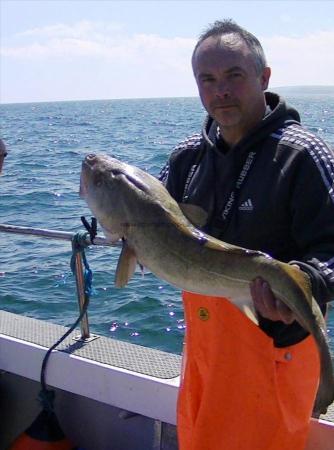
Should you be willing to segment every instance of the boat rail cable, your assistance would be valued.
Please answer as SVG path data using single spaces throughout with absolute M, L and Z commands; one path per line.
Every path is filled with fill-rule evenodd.
M 15 234 L 29 235 L 46 238 L 60 240 L 71 241 L 75 233 L 63 231 L 37 228 L 21 226 L 16 226 L 8 224 L 0 224 L 0 232 Z M 93 243 L 90 239 L 89 245 L 108 246 L 117 246 L 121 243 L 111 243 L 107 241 L 104 237 L 100 236 L 96 236 Z
M 58 339 L 56 343 L 51 346 L 48 350 L 44 358 L 42 363 L 40 381 L 42 388 L 38 396 L 43 408 L 44 409 L 49 412 L 54 412 L 54 405 L 55 391 L 47 388 L 47 385 L 45 380 L 46 374 L 47 364 L 51 355 L 52 351 L 56 349 L 75 329 L 78 325 L 85 313 L 86 314 L 89 303 L 89 297 L 88 294 L 83 308 L 78 318 L 77 319 L 61 338 Z

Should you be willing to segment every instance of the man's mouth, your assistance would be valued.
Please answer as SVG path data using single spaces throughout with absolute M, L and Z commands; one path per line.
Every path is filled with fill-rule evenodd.
M 237 105 L 233 104 L 222 104 L 218 105 L 216 105 L 215 104 L 214 109 L 229 109 L 237 107 Z

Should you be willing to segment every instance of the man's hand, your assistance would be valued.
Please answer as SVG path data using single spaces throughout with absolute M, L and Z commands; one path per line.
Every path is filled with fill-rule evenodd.
M 269 285 L 266 281 L 261 278 L 257 278 L 250 283 L 250 290 L 251 294 L 254 304 L 255 308 L 260 315 L 265 318 L 269 319 L 273 321 L 281 321 L 287 324 L 291 324 L 295 319 L 295 315 L 283 302 L 276 298 Z

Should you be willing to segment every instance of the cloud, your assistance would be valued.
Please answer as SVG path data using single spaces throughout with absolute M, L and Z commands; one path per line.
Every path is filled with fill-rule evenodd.
M 82 20 L 71 25 L 63 24 L 56 24 L 37 28 L 29 29 L 23 32 L 15 34 L 17 38 L 27 38 L 31 37 L 48 38 L 85 38 L 89 36 L 94 39 L 102 37 L 106 34 L 112 33 L 117 31 L 121 31 L 124 27 L 124 25 L 119 23 L 92 22 L 87 20 Z
M 126 35 L 121 25 L 97 23 L 83 21 L 70 26 L 61 24 L 28 30 L 16 36 L 16 38 L 33 39 L 29 44 L 9 45 L 2 48 L 1 53 L 3 57 L 25 60 L 55 59 L 59 60 L 71 58 L 93 58 L 116 63 L 127 63 L 131 66 L 141 63 L 149 64 L 156 68 L 160 65 L 167 66 L 180 70 L 184 70 L 184 65 L 189 66 L 190 56 L 195 43 L 194 39 L 176 37 L 172 38 L 166 38 L 151 34 L 142 34 Z
M 263 38 L 262 41 L 269 65 L 273 68 L 272 82 L 276 85 L 288 85 L 323 84 L 334 85 L 334 60 L 331 56 L 334 46 L 334 31 L 319 31 L 303 36 L 294 37 L 276 36 L 269 38 Z
M 191 38 L 177 37 L 167 37 L 155 34 L 131 34 L 121 24 L 86 21 L 81 21 L 71 25 L 57 24 L 45 27 L 31 29 L 2 42 L 1 59 L 1 82 L 0 86 L 2 101 L 35 101 L 69 99 L 126 98 L 168 96 L 190 96 L 197 95 L 196 83 L 193 78 L 190 61 L 196 40 Z M 334 45 L 334 31 L 319 31 L 303 36 L 277 36 L 260 38 L 272 70 L 271 86 L 304 85 L 334 85 L 334 60 L 331 56 Z
M 156 71 L 168 68 L 181 72 L 190 74 L 190 59 L 192 50 L 195 44 L 195 39 L 178 37 L 169 38 L 151 34 L 128 34 L 122 24 L 97 22 L 85 20 L 70 25 L 58 24 L 28 30 L 15 36 L 16 44 L 4 46 L 1 51 L 2 57 L 6 58 L 29 61 L 73 61 L 79 60 L 83 58 L 90 59 L 104 63 L 108 66 L 112 64 L 127 65 L 130 69 L 138 65 L 149 66 Z M 334 31 L 319 31 L 303 36 L 295 36 L 291 37 L 281 36 L 268 37 L 261 39 L 270 64 L 273 69 L 272 84 L 276 85 L 299 84 L 334 84 L 334 59 L 329 57 L 334 46 Z

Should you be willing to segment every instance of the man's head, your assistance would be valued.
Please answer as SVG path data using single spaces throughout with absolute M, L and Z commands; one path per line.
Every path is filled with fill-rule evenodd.
M 4 159 L 7 155 L 7 153 L 6 148 L 4 143 L 0 138 L 0 174 L 1 174 L 4 161 Z
M 193 69 L 202 102 L 207 111 L 218 123 L 224 133 L 224 137 L 233 144 L 239 140 L 262 119 L 265 111 L 265 103 L 264 90 L 267 88 L 270 76 L 270 69 L 267 65 L 264 53 L 261 45 L 257 38 L 230 20 L 216 22 L 206 31 L 201 35 L 195 47 L 192 58 Z
M 252 34 L 243 28 L 238 25 L 233 21 L 229 19 L 222 21 L 216 21 L 213 25 L 209 26 L 207 30 L 201 34 L 195 47 L 193 52 L 192 59 L 193 62 L 197 49 L 203 41 L 210 37 L 216 38 L 229 37 L 227 36 L 238 38 L 244 41 L 247 46 L 252 54 L 256 70 L 259 75 L 267 65 L 266 58 L 261 44 L 257 38 Z

